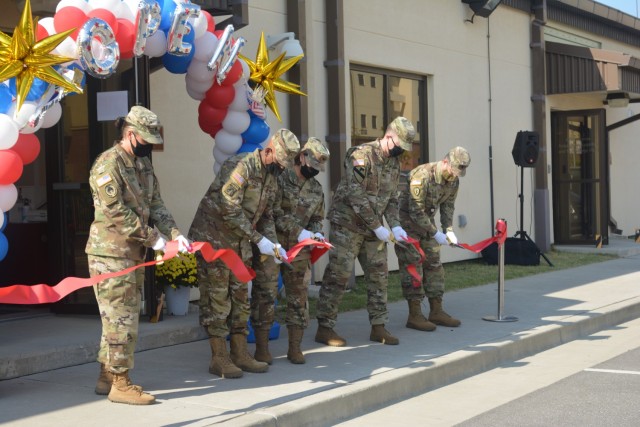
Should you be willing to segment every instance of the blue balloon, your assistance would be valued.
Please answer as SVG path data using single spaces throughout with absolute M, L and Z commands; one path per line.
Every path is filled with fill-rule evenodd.
M 195 47 L 193 43 L 195 39 L 195 32 L 191 24 L 187 23 L 191 30 L 190 33 L 183 37 L 183 42 L 192 44 L 192 48 L 189 54 L 183 56 L 170 54 L 169 51 L 163 55 L 162 60 L 165 67 L 168 71 L 174 74 L 185 74 L 195 53 Z
M 240 153 L 253 152 L 257 149 L 262 148 L 259 144 L 247 143 L 243 143 L 236 153 Z
M 4 114 L 11 108 L 13 96 L 8 86 L 4 84 L 0 84 L 0 114 Z
M 6 256 L 8 252 L 8 245 L 9 247 L 8 241 L 6 237 L 3 233 L 0 233 L 0 261 L 2 261 Z
M 26 101 L 34 101 L 39 100 L 43 96 L 49 85 L 50 84 L 38 78 L 34 78 L 29 91 L 26 97 Z M 17 91 L 16 82 L 16 78 L 10 78 L 9 81 L 9 88 L 11 93 L 16 97 Z
M 270 128 L 266 121 L 256 116 L 255 114 L 251 116 L 250 124 L 246 131 L 243 133 L 241 135 L 246 143 L 255 144 L 259 144 L 265 140 L 269 136 Z
M 3 224 L 0 228 L 0 232 L 4 231 L 6 228 L 9 221 L 9 217 L 8 213 L 3 213 L 4 217 L 4 220 Z
M 161 21 L 158 29 L 166 32 L 170 28 L 173 21 L 173 16 L 177 5 L 174 0 L 163 0 L 165 1 L 160 0 L 158 3 L 162 3 L 161 12 Z

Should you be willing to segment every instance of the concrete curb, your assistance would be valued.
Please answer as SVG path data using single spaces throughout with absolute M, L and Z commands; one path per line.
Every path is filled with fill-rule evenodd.
M 391 403 L 453 383 L 465 378 L 487 371 L 507 362 L 514 361 L 628 321 L 637 318 L 640 312 L 640 296 L 594 310 L 568 316 L 561 324 L 542 325 L 523 332 L 505 335 L 503 340 L 496 340 L 479 344 L 448 354 L 415 363 L 405 367 L 374 375 L 368 379 L 337 386 L 329 390 L 269 408 L 251 412 L 228 421 L 235 426 L 299 426 L 304 419 L 304 426 L 326 426 L 349 418 L 356 414 L 366 413 Z

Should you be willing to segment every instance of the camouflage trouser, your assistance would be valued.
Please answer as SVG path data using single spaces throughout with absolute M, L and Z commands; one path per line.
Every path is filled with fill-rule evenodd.
M 199 307 L 199 320 L 201 325 L 205 327 L 210 337 L 225 337 L 229 334 L 248 334 L 247 325 L 249 314 L 248 283 L 241 283 L 222 261 L 218 260 L 207 264 L 198 252 L 197 258 L 198 264 L 198 278 L 200 294 Z M 245 239 L 239 240 L 230 238 L 226 239 L 223 232 L 212 232 L 213 237 L 208 240 L 215 248 L 222 248 L 233 249 L 242 259 L 245 265 L 249 265 L 251 250 L 249 241 Z
M 97 361 L 109 365 L 111 372 L 122 373 L 134 367 L 134 353 L 138 335 L 138 327 L 141 297 L 144 281 L 144 268 L 140 268 L 125 275 L 114 278 L 104 280 L 93 286 L 100 312 L 102 324 L 102 331 L 99 351 Z M 134 266 L 137 262 L 129 259 L 88 255 L 89 272 L 92 277 L 101 274 L 115 272 Z
M 310 259 L 304 259 L 296 260 L 292 263 L 293 269 L 289 269 L 285 267 L 281 268 L 287 301 L 286 314 L 286 326 L 299 326 L 305 328 L 308 326 L 309 320 L 308 291 L 310 276 L 306 273 L 310 273 Z
M 329 262 L 324 273 L 317 306 L 317 315 L 319 326 L 333 328 L 336 323 L 339 305 L 354 267 L 355 258 L 357 257 L 364 272 L 364 279 L 367 286 L 368 301 L 367 306 L 370 324 L 375 325 L 388 323 L 387 296 L 388 275 L 387 256 L 387 248 L 385 243 L 380 249 L 381 242 L 372 236 L 368 237 L 331 222 L 331 227 L 329 240 L 334 247 L 329 253 Z
M 419 263 L 420 256 L 417 251 L 413 246 L 409 246 L 405 249 L 398 245 L 395 245 L 395 249 L 399 263 L 399 269 L 401 280 L 403 295 L 407 300 L 416 299 L 422 299 L 425 295 L 429 298 L 442 297 L 445 285 L 445 274 L 444 269 L 440 261 L 440 253 L 441 247 L 434 239 L 427 237 L 419 238 L 420 246 L 425 254 L 425 259 L 423 263 Z M 411 264 L 415 264 L 418 275 L 422 278 L 422 282 L 418 283 L 414 286 L 415 279 L 407 272 L 407 267 Z

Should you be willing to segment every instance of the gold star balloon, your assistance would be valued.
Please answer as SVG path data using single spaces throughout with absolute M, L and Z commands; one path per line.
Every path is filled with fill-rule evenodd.
M 37 42 L 34 31 L 37 21 L 32 18 L 30 1 L 27 0 L 18 25 L 11 36 L 0 31 L 0 82 L 16 77 L 17 97 L 17 105 L 16 112 L 20 109 L 31 88 L 34 78 L 38 78 L 51 84 L 59 86 L 67 91 L 82 93 L 82 88 L 75 83 L 67 80 L 51 66 L 75 60 L 72 58 L 49 53 L 71 34 L 75 29 L 71 29 L 45 38 Z
M 279 77 L 296 64 L 305 55 L 300 55 L 286 60 L 284 59 L 285 53 L 283 53 L 274 60 L 270 62 L 268 52 L 263 32 L 260 39 L 255 62 L 241 55 L 242 59 L 246 61 L 250 70 L 250 74 L 249 79 L 256 84 L 256 88 L 264 91 L 265 95 L 264 100 L 269 108 L 273 111 L 279 121 L 282 121 L 279 112 L 275 95 L 275 91 L 306 96 L 305 93 L 299 90 L 300 86 L 294 83 L 285 81 Z

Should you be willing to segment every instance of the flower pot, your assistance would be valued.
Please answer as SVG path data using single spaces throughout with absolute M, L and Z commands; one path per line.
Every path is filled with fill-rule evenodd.
M 176 288 L 168 287 L 165 288 L 165 298 L 167 310 L 167 314 L 171 315 L 182 316 L 186 315 L 188 312 L 190 291 L 189 287 L 180 286 Z

